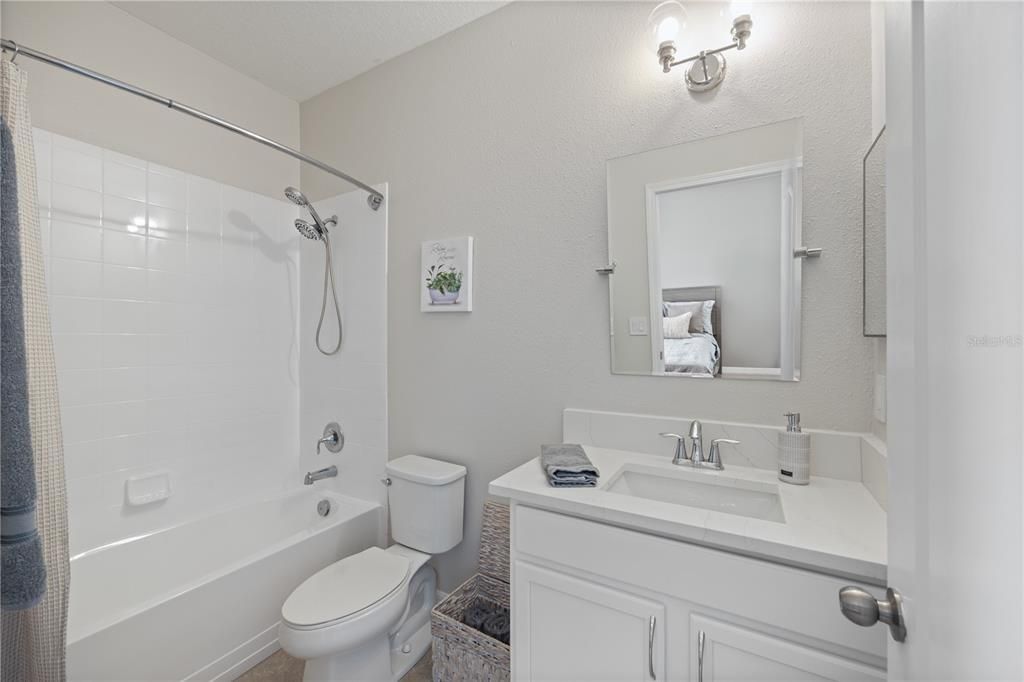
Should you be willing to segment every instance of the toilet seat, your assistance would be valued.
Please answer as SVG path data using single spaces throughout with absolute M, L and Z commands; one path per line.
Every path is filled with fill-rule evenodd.
M 299 630 L 312 630 L 329 627 L 395 597 L 407 583 L 411 566 L 409 558 L 373 547 L 327 566 L 309 578 L 293 591 L 282 607 L 282 619 L 289 627 Z

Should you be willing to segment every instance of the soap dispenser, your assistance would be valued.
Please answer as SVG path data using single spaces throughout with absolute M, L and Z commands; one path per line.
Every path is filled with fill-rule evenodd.
M 786 431 L 778 433 L 779 454 L 778 459 L 778 479 L 791 484 L 802 485 L 809 485 L 810 469 L 810 434 L 802 433 L 799 413 L 786 413 L 787 421 Z

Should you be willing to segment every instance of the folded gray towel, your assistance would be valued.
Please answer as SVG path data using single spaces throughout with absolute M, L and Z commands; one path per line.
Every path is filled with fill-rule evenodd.
M 481 632 L 505 644 L 509 644 L 510 638 L 510 619 L 508 610 L 501 609 L 491 614 L 479 628 Z
M 554 487 L 595 487 L 600 473 L 587 456 L 581 445 L 577 444 L 554 444 L 541 446 L 541 464 L 550 485 Z
M 468 607 L 463 613 L 463 622 L 470 627 L 480 631 L 484 622 L 493 612 L 493 608 L 483 601 L 478 601 Z
M 0 402 L 3 406 L 0 410 L 0 606 L 5 610 L 29 609 L 41 600 L 45 592 L 46 572 L 41 543 L 35 523 L 36 485 L 31 436 L 23 304 L 21 281 L 22 277 L 16 170 L 13 141 L 7 122 L 0 118 Z

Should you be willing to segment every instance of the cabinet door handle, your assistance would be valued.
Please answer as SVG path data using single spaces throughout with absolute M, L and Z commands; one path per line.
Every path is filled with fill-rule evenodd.
M 650 616 L 649 621 L 649 673 L 652 680 L 656 680 L 656 677 L 654 661 L 654 643 L 656 624 L 656 616 Z
M 698 682 L 703 682 L 704 649 L 705 647 L 705 631 L 699 631 L 698 636 L 698 643 L 697 650 L 698 656 Z

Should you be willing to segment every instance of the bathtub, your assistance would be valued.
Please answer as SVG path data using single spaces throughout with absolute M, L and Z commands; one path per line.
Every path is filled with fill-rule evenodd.
M 176 526 L 81 553 L 71 558 L 71 589 L 68 632 L 68 676 L 70 680 L 231 680 L 278 648 L 276 631 L 281 605 L 292 590 L 306 578 L 333 561 L 378 543 L 382 508 L 377 504 L 308 488 L 220 512 Z M 326 499 L 332 508 L 326 517 L 318 515 L 317 504 Z

